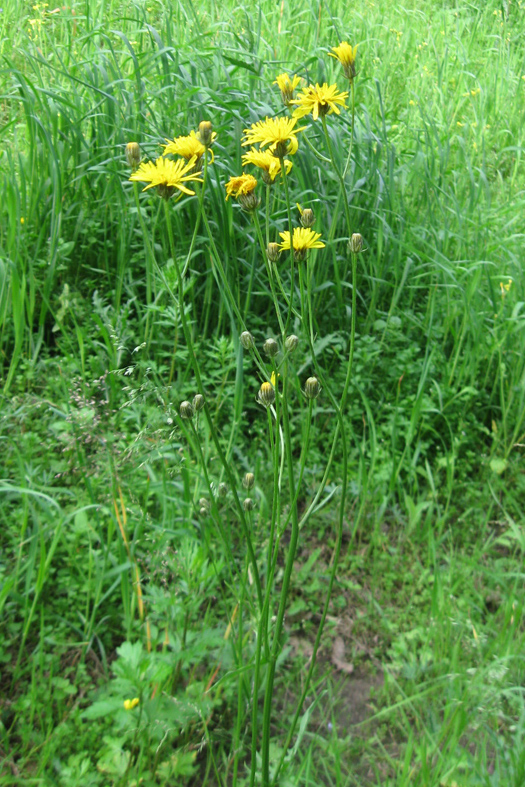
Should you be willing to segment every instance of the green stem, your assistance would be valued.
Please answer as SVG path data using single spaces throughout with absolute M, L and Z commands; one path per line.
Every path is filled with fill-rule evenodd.
M 282 767 L 307 695 L 316 662 L 316 658 L 328 612 L 339 559 L 341 550 L 348 478 L 348 455 L 347 442 L 342 413 L 346 399 L 351 368 L 350 357 L 340 407 L 326 384 L 324 389 L 335 411 L 338 422 L 335 432 L 328 464 L 317 494 L 322 494 L 328 477 L 329 466 L 332 463 L 339 433 L 342 437 L 341 444 L 343 466 L 342 471 L 342 482 L 336 542 L 332 558 L 332 568 L 330 574 L 327 592 L 308 670 L 302 694 L 297 705 L 296 711 L 288 732 L 283 751 L 273 778 L 272 787 L 276 787 L 277 779 Z M 315 370 L 320 382 L 323 383 L 323 375 L 315 357 L 312 339 L 312 333 L 310 333 L 310 349 Z M 308 291 L 307 296 L 307 303 L 310 311 L 310 299 Z M 309 321 L 311 327 L 312 325 L 311 313 Z
M 354 79 L 351 82 L 351 94 L 352 98 L 351 117 L 351 135 L 348 155 L 343 172 L 343 178 L 346 177 L 347 172 L 351 161 L 351 157 L 354 137 L 355 121 L 355 96 Z
M 280 159 L 281 170 L 284 187 L 287 212 L 289 236 L 290 236 L 290 257 L 291 275 L 289 308 L 286 322 L 285 331 L 283 334 L 283 343 L 289 330 L 289 327 L 293 310 L 294 290 L 295 262 L 293 244 L 293 231 L 289 190 L 287 175 L 283 155 Z
M 269 787 L 269 753 L 271 713 L 276 663 L 281 646 L 281 637 L 287 600 L 292 572 L 298 543 L 299 529 L 297 503 L 293 504 L 296 499 L 296 489 L 294 473 L 294 467 L 287 399 L 288 375 L 285 374 L 283 383 L 282 406 L 282 415 L 289 488 L 289 497 L 292 504 L 292 528 L 285 568 L 269 662 L 264 701 L 263 716 L 262 745 L 262 787 Z
M 352 228 L 350 214 L 349 205 L 344 176 L 340 171 L 337 165 L 328 131 L 326 120 L 326 118 L 323 114 L 321 117 L 327 147 L 333 168 L 339 181 L 341 190 L 343 195 L 343 201 L 348 234 L 348 239 L 350 239 L 352 232 Z
M 214 444 L 219 454 L 220 460 L 226 471 L 246 543 L 256 586 L 259 608 L 262 609 L 262 592 L 259 573 L 250 533 L 246 521 L 245 512 L 237 494 L 235 478 L 231 469 L 227 462 L 214 425 L 209 409 L 206 403 L 204 411 Z M 200 373 L 200 368 L 195 353 L 189 328 L 183 306 L 183 280 L 176 259 L 175 248 L 169 210 L 168 201 L 164 199 L 166 221 L 171 253 L 177 278 L 179 293 L 179 307 L 184 334 L 191 363 L 196 379 L 198 392 L 205 396 L 205 392 Z M 155 259 L 155 264 L 170 292 L 172 292 L 158 264 Z M 206 223 L 206 217 L 204 213 L 204 218 Z
M 256 230 L 261 250 L 262 255 L 266 265 L 271 291 L 273 301 L 282 337 L 284 342 L 285 335 L 284 330 L 284 326 L 279 305 L 275 291 L 273 277 L 270 263 L 267 256 L 258 215 L 254 210 L 253 215 L 254 223 Z

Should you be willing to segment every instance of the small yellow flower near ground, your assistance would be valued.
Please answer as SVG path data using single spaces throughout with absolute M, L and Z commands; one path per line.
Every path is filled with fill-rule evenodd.
M 155 186 L 159 187 L 159 194 L 166 199 L 172 196 L 176 189 L 182 193 L 193 196 L 195 193 L 184 184 L 189 181 L 203 181 L 197 176 L 202 173 L 193 171 L 196 160 L 194 156 L 187 163 L 183 158 L 175 162 L 162 156 L 154 162 L 142 162 L 136 172 L 131 175 L 130 180 L 149 183 L 143 190 L 149 189 Z
M 244 134 L 245 138 L 242 144 L 243 146 L 256 144 L 259 143 L 262 148 L 269 146 L 269 151 L 277 158 L 295 154 L 298 148 L 298 142 L 296 135 L 305 128 L 295 128 L 296 122 L 296 118 L 267 118 L 263 121 L 259 121 L 252 125 L 250 129 L 244 129 Z
M 282 100 L 285 106 L 289 106 L 291 100 L 295 89 L 299 84 L 301 80 L 299 76 L 295 75 L 291 80 L 288 74 L 285 73 L 278 75 L 273 84 L 277 84 L 281 92 Z
M 294 253 L 294 260 L 301 261 L 305 259 L 308 250 L 325 247 L 324 243 L 320 241 L 321 234 L 314 232 L 311 228 L 297 227 L 293 230 L 292 244 Z M 283 240 L 280 246 L 281 250 L 290 250 L 290 231 L 280 232 L 280 236 Z
M 177 155 L 189 160 L 195 156 L 197 160 L 204 154 L 206 148 L 200 140 L 196 132 L 192 130 L 188 136 L 180 136 L 171 141 L 166 139 L 167 144 L 164 147 L 163 156 L 170 154 Z M 212 143 L 217 135 L 214 131 L 212 134 Z M 211 163 L 214 159 L 213 150 L 211 153 Z
M 502 298 L 506 298 L 505 297 L 510 290 L 510 289 L 512 285 L 512 281 L 513 280 L 509 279 L 507 285 L 502 282 L 500 282 L 500 286 Z
M 325 82 L 321 87 L 318 83 L 314 86 L 310 85 L 302 89 L 302 94 L 290 102 L 298 106 L 293 113 L 293 118 L 300 118 L 312 112 L 313 119 L 317 120 L 319 116 L 323 116 L 333 113 L 340 114 L 339 106 L 346 108 L 345 100 L 348 96 L 348 92 L 339 92 L 336 84 L 329 86 Z
M 345 41 L 340 43 L 337 47 L 332 47 L 332 52 L 328 53 L 331 57 L 337 58 L 343 67 L 344 74 L 351 83 L 356 76 L 355 64 L 357 52 L 357 44 L 354 48 L 347 42 Z
M 267 151 L 261 151 L 253 148 L 242 156 L 242 161 L 243 165 L 252 164 L 263 170 L 263 181 L 268 184 L 274 182 L 275 178 L 281 173 L 281 165 L 280 160 Z M 287 175 L 292 167 L 292 162 L 287 159 L 284 162 Z
M 126 699 L 123 704 L 125 710 L 129 711 L 133 709 L 138 705 L 140 701 L 139 698 L 136 697 L 132 699 Z

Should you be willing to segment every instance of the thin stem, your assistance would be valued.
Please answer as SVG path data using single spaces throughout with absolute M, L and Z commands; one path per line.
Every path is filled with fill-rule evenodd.
M 347 158 L 343 172 L 343 178 L 346 177 L 347 172 L 351 161 L 351 157 L 354 137 L 355 121 L 355 94 L 354 79 L 351 82 L 351 94 L 352 98 L 351 117 L 351 135 L 349 149 Z
M 269 787 L 269 753 L 271 712 L 273 697 L 273 690 L 277 657 L 281 646 L 281 637 L 288 594 L 293 566 L 297 549 L 299 530 L 297 503 L 293 503 L 296 499 L 296 489 L 294 473 L 294 467 L 287 399 L 288 375 L 285 374 L 283 384 L 282 405 L 283 432 L 284 430 L 286 459 L 288 470 L 289 496 L 292 506 L 292 527 L 281 592 L 269 662 L 264 702 L 263 717 L 262 746 L 262 787 Z
M 346 192 L 346 188 L 344 176 L 340 171 L 337 165 L 328 131 L 325 114 L 321 116 L 324 134 L 332 165 L 340 183 L 341 190 L 343 194 L 343 202 L 348 234 L 348 238 L 350 238 L 352 231 L 348 198 Z
M 259 573 L 250 533 L 246 521 L 245 513 L 236 491 L 236 485 L 233 473 L 228 464 L 218 437 L 209 409 L 206 403 L 204 410 L 212 438 L 228 477 L 246 543 L 256 586 L 259 608 L 262 609 L 262 592 Z M 189 328 L 183 306 L 183 280 L 176 260 L 174 240 L 168 203 L 165 199 L 165 214 L 171 253 L 177 278 L 179 293 L 179 304 L 182 326 L 192 367 L 194 372 L 199 393 L 205 396 L 199 365 L 195 353 Z M 155 264 L 165 282 L 165 279 L 155 259 Z M 203 213 L 205 222 L 207 217 Z M 167 288 L 171 293 L 171 288 Z
M 272 272 L 266 251 L 262 234 L 259 218 L 257 212 L 254 210 L 253 215 L 254 223 L 256 230 L 261 250 L 262 255 L 266 265 L 272 296 L 281 334 L 283 337 L 283 342 L 285 336 L 284 329 L 284 325 L 281 314 L 280 309 L 275 291 Z
M 290 255 L 291 275 L 289 308 L 286 323 L 285 332 L 283 332 L 283 342 L 287 333 L 288 333 L 293 309 L 294 291 L 295 262 L 293 244 L 293 231 L 289 190 L 287 175 L 283 155 L 280 159 L 281 170 L 284 187 L 288 221 L 288 227 L 290 239 Z

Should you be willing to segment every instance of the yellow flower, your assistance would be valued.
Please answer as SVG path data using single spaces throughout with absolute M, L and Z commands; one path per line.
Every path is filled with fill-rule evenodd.
M 229 182 L 225 184 L 226 192 L 226 200 L 233 195 L 237 198 L 242 208 L 247 211 L 253 211 L 258 207 L 260 200 L 254 193 L 258 181 L 252 175 L 243 173 L 241 176 L 231 176 Z
M 294 90 L 301 81 L 299 76 L 295 75 L 292 80 L 290 78 L 288 74 L 284 73 L 277 76 L 277 77 L 273 84 L 277 84 L 281 92 L 282 99 L 285 106 L 289 106 L 290 101 L 293 97 Z
M 226 201 L 231 196 L 247 195 L 255 189 L 257 185 L 257 180 L 251 175 L 243 173 L 241 176 L 232 176 L 226 186 L 226 193 L 227 191 Z
M 329 86 L 325 82 L 321 87 L 318 83 L 314 86 L 310 85 L 302 89 L 302 94 L 290 103 L 298 105 L 293 114 L 294 119 L 303 117 L 311 112 L 315 121 L 321 116 L 334 112 L 340 115 L 339 105 L 346 109 L 345 99 L 348 97 L 348 92 L 338 93 L 336 84 Z
M 184 183 L 191 180 L 202 182 L 202 178 L 197 177 L 202 173 L 192 171 L 197 158 L 193 157 L 187 162 L 181 158 L 176 162 L 160 156 L 155 162 L 142 162 L 136 172 L 131 175 L 130 180 L 150 183 L 144 189 L 144 191 L 157 185 L 159 194 L 165 198 L 170 198 L 176 189 L 185 194 L 194 195 L 194 191 L 190 190 Z
M 136 697 L 132 699 L 126 699 L 124 702 L 124 709 L 128 711 L 129 711 L 135 708 L 139 703 L 139 698 Z
M 203 155 L 206 148 L 200 140 L 196 132 L 192 130 L 188 136 L 182 136 L 178 137 L 172 141 L 166 140 L 167 144 L 164 147 L 164 156 L 171 154 L 181 156 L 187 160 L 189 160 L 195 156 L 197 160 Z M 217 135 L 214 131 L 212 134 L 212 143 Z M 213 150 L 211 152 L 211 161 L 214 160 Z
M 336 47 L 332 47 L 332 51 L 329 55 L 339 60 L 343 68 L 344 73 L 350 82 L 352 82 L 356 74 L 355 63 L 357 52 L 357 45 L 353 47 L 345 41 Z
M 308 250 L 318 248 L 324 248 L 325 244 L 319 240 L 321 234 L 313 231 L 312 229 L 303 227 L 299 228 L 295 227 L 293 231 L 292 246 L 293 244 L 294 258 L 297 262 L 305 259 Z M 279 233 L 283 240 L 280 246 L 281 250 L 286 250 L 290 249 L 290 232 L 286 231 Z
M 243 165 L 252 164 L 263 170 L 263 179 L 265 183 L 270 183 L 274 181 L 276 177 L 281 171 L 281 165 L 280 160 L 267 151 L 262 151 L 252 148 L 250 151 L 242 156 L 242 161 Z M 288 174 L 292 167 L 292 162 L 284 159 L 286 173 Z
M 269 145 L 269 151 L 278 158 L 284 157 L 287 154 L 294 155 L 298 148 L 298 141 L 295 135 L 305 127 L 295 128 L 296 118 L 288 118 L 280 117 L 278 118 L 267 118 L 252 125 L 250 129 L 244 129 L 245 141 L 241 144 L 244 146 L 259 143 L 263 148 Z
M 502 282 L 500 282 L 500 286 L 502 297 L 502 298 L 506 298 L 505 297 L 510 290 L 510 289 L 512 285 L 512 281 L 513 280 L 509 279 L 507 285 Z

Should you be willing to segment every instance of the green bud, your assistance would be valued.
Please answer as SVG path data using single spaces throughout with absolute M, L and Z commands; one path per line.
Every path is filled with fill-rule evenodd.
M 243 480 L 243 484 L 244 488 L 249 489 L 253 488 L 255 481 L 255 477 L 253 473 L 249 472 L 247 472 L 244 476 Z
M 183 401 L 180 406 L 180 414 L 181 418 L 186 419 L 192 419 L 195 413 L 194 409 L 192 405 L 189 401 Z
M 285 343 L 285 347 L 288 352 L 293 352 L 296 348 L 298 345 L 299 340 L 297 336 L 293 334 L 291 334 L 286 338 Z
M 249 331 L 243 331 L 240 336 L 240 341 L 244 349 L 248 350 L 252 350 L 255 345 L 254 339 L 252 335 Z
M 270 338 L 265 341 L 263 348 L 266 355 L 270 357 L 274 357 L 277 353 L 279 349 L 277 342 L 274 339 Z
M 304 391 L 305 395 L 308 399 L 314 399 L 318 397 L 320 392 L 320 387 L 318 379 L 315 377 L 309 377 L 306 382 Z

